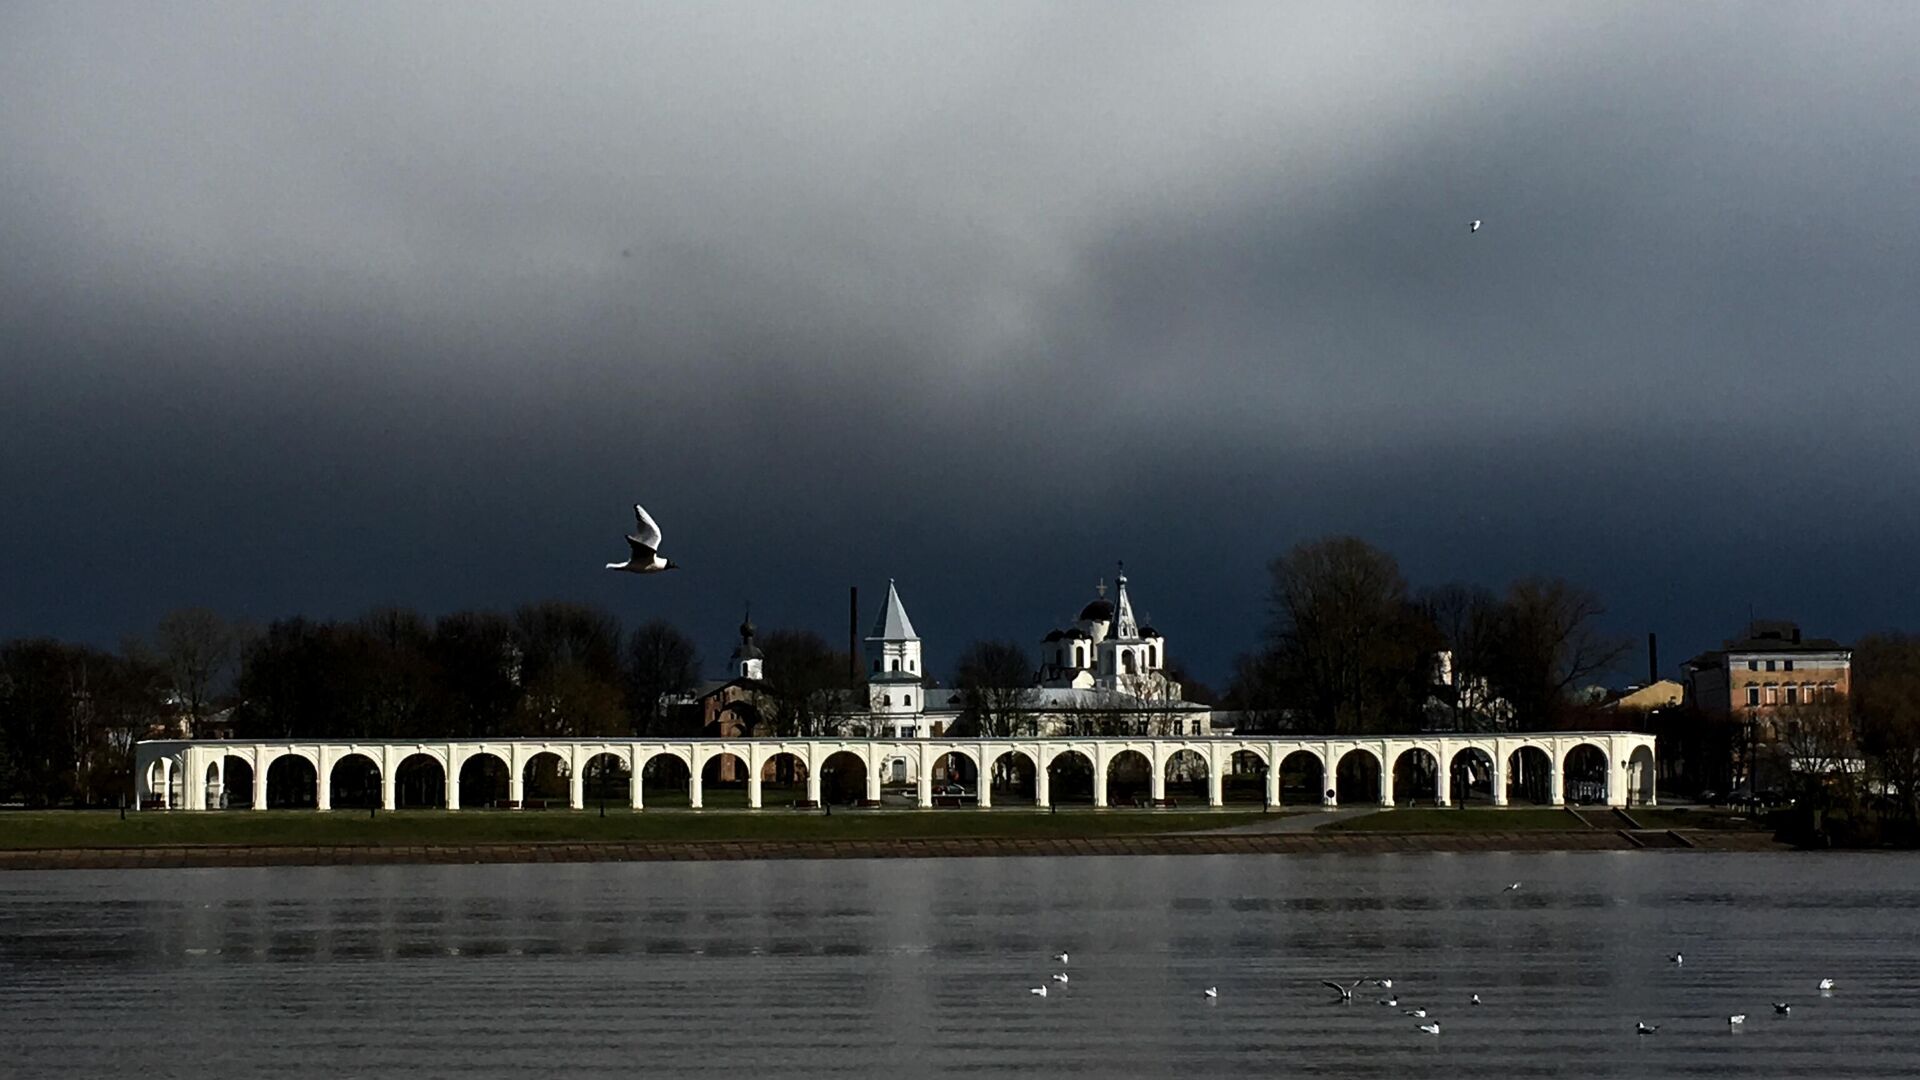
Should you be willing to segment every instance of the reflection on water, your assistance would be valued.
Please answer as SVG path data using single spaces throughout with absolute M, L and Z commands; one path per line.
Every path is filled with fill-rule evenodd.
M 769 1075 L 1406 1076 L 1920 1076 L 1920 1042 L 1909 1026 L 1920 977 L 1920 859 L 1907 856 L 1572 853 L 930 860 L 122 871 L 0 874 L 0 1072 L 20 1076 L 322 1076 L 723 1075 L 754 1068 Z M 1399 1007 L 1378 1006 L 1372 989 L 1341 1006 L 1318 980 L 1392 976 Z M 1071 983 L 1034 998 L 1060 950 L 1072 953 Z M 1400 1009 L 1425 1006 L 1444 1034 L 1428 1037 Z M 1662 1024 L 1658 1036 L 1635 1037 L 1636 1020 Z M 1827 998 L 1813 988 L 1823 975 L 1840 981 Z M 1775 1017 L 1770 1001 L 1792 1001 L 1792 1016 Z

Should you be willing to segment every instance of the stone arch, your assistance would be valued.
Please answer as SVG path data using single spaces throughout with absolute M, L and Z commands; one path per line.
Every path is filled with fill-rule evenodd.
M 435 754 L 424 752 L 414 752 L 403 758 L 394 768 L 394 797 L 396 809 L 429 809 L 447 806 L 446 768 Z
M 1375 802 L 1379 801 L 1382 767 L 1379 757 L 1366 747 L 1353 747 L 1344 753 L 1336 763 L 1332 785 L 1340 804 Z
M 689 804 L 692 774 L 686 759 L 673 751 L 658 751 L 641 760 L 637 769 L 644 803 L 648 806 L 684 806 Z
M 157 758 L 149 763 L 146 773 L 146 787 L 151 805 L 170 805 L 168 794 L 168 761 L 164 758 Z
M 1414 746 L 1401 751 L 1394 759 L 1394 800 L 1399 805 L 1438 804 L 1440 791 L 1441 775 L 1437 757 L 1433 751 L 1423 746 Z
M 1120 750 L 1110 756 L 1106 764 L 1106 779 L 1109 805 L 1127 805 L 1150 797 L 1153 769 L 1152 761 L 1141 751 L 1129 748 Z
M 1607 752 L 1593 743 L 1582 742 L 1568 749 L 1562 759 L 1562 797 L 1568 804 L 1605 804 L 1609 801 L 1612 770 Z
M 1477 800 L 1492 803 L 1495 795 L 1495 786 L 1499 781 L 1491 753 L 1482 747 L 1473 746 L 1459 750 L 1452 757 L 1448 770 L 1449 798 L 1456 804 L 1466 804 Z
M 708 735 L 721 738 L 745 738 L 754 736 L 762 725 L 762 717 L 757 707 L 750 700 L 738 699 L 725 705 Z
M 994 758 L 988 771 L 988 779 L 992 786 L 992 799 L 995 805 L 1036 805 L 1038 800 L 1037 769 L 1034 757 L 1023 749 L 1007 749 Z
M 1231 752 L 1222 781 L 1223 802 L 1232 803 L 1265 803 L 1268 796 L 1267 785 L 1270 768 L 1267 755 L 1259 749 L 1243 748 Z
M 929 765 L 930 776 L 934 792 L 938 794 L 948 787 L 959 787 L 970 793 L 977 792 L 980 768 L 978 759 L 972 750 L 961 748 L 937 753 Z
M 870 769 L 866 760 L 858 753 L 852 750 L 843 749 L 827 754 L 820 765 L 820 785 L 821 801 L 830 804 L 855 805 L 866 800 Z
M 556 803 L 565 806 L 570 802 L 571 764 L 558 752 L 551 750 L 538 750 L 527 757 L 521 767 L 521 794 L 522 806 L 544 806 Z
M 1297 749 L 1283 755 L 1279 765 L 1280 779 L 1280 801 L 1282 805 L 1322 805 L 1330 785 L 1322 757 L 1312 750 Z
M 1657 804 L 1656 775 L 1656 766 L 1653 750 L 1643 745 L 1633 749 L 1628 758 L 1628 789 L 1626 794 L 1631 802 L 1636 805 L 1649 806 Z
M 1054 804 L 1069 803 L 1092 803 L 1096 774 L 1093 759 L 1084 751 L 1073 748 L 1061 748 L 1048 757 L 1046 768 L 1048 777 L 1049 801 Z
M 379 766 L 370 755 L 355 750 L 335 759 L 328 770 L 329 806 L 335 809 L 367 809 L 380 806 L 382 801 L 382 779 Z
M 722 749 L 708 755 L 701 761 L 700 774 L 704 805 L 710 808 L 720 804 L 746 806 L 746 788 L 749 775 L 749 763 L 743 755 Z M 722 795 L 717 802 L 716 795 Z
M 763 804 L 801 801 L 807 798 L 807 780 L 809 772 L 801 754 L 791 750 L 780 750 L 768 755 L 759 765 Z
M 1550 805 L 1554 764 L 1551 754 L 1535 744 L 1524 744 L 1510 753 L 1505 768 L 1509 802 L 1528 802 L 1540 805 Z
M 1119 653 L 1123 673 L 1128 675 L 1137 674 L 1135 656 L 1133 650 L 1123 648 Z
M 615 751 L 603 749 L 592 752 L 582 766 L 583 800 L 604 806 L 615 805 L 624 807 L 630 805 L 632 775 L 625 756 Z
M 505 807 L 510 799 L 511 766 L 503 756 L 489 751 L 479 751 L 468 755 L 461 763 L 458 771 L 460 808 Z
M 223 763 L 220 808 L 237 809 L 252 808 L 255 796 L 255 769 L 247 758 L 233 754 L 226 754 Z
M 1211 769 L 1205 757 L 1194 749 L 1183 747 L 1167 757 L 1164 763 L 1163 784 L 1167 798 L 1192 802 L 1196 805 L 1205 805 L 1209 797 L 1209 782 Z
M 316 763 L 304 753 L 288 752 L 275 756 L 268 766 L 266 774 L 267 807 L 279 809 L 317 809 L 319 773 Z

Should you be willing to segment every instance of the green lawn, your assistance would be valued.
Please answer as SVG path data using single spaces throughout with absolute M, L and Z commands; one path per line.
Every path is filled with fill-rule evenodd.
M 370 818 L 365 811 L 130 812 L 124 821 L 113 811 L 6 812 L 0 815 L 0 849 L 227 844 L 256 845 L 398 845 L 539 842 L 765 840 L 823 841 L 946 838 L 1055 838 L 1191 832 L 1248 824 L 1264 818 L 1259 812 L 1207 811 L 1064 810 L 1056 814 L 1024 810 L 837 810 L 829 817 L 816 812 L 773 808 L 752 812 L 631 811 L 609 807 L 603 819 L 595 807 L 584 811 L 401 811 Z
M 1717 829 L 1748 829 L 1765 828 L 1764 822 L 1723 808 L 1678 809 L 1635 807 L 1626 811 L 1646 829 L 1683 829 L 1694 828 Z
M 1522 831 L 1575 831 L 1589 828 L 1566 810 L 1547 808 L 1500 809 L 1485 808 L 1465 809 L 1423 808 L 1419 809 L 1400 809 L 1341 819 L 1320 827 L 1320 831 L 1356 831 L 1430 833 L 1464 833 Z

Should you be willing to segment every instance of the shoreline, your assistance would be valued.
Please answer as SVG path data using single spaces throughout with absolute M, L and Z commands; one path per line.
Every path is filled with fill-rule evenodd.
M 1717 852 L 1791 851 L 1796 849 L 1762 832 L 1711 830 L 1670 831 L 1643 838 L 1624 831 L 1433 832 L 1164 833 L 1126 836 L 893 838 L 818 840 L 556 841 L 459 844 L 346 844 L 328 845 L 224 844 L 22 849 L 0 850 L 0 870 L 50 870 L 631 862 L 1158 855 L 1270 855 L 1663 850 Z

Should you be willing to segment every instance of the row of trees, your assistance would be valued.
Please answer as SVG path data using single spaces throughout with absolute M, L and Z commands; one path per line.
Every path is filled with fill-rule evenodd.
M 1270 630 L 1259 648 L 1238 658 L 1227 702 L 1249 713 L 1260 730 L 1310 734 L 1396 733 L 1432 726 L 1436 708 L 1445 712 L 1447 725 L 1460 730 L 1511 728 L 1546 729 L 1564 726 L 1583 708 L 1574 692 L 1621 660 L 1630 642 L 1604 633 L 1597 625 L 1604 609 L 1593 592 L 1559 579 L 1533 578 L 1516 581 L 1499 593 L 1478 585 L 1451 584 L 1415 591 L 1392 556 L 1356 538 L 1341 536 L 1302 543 L 1269 565 Z

